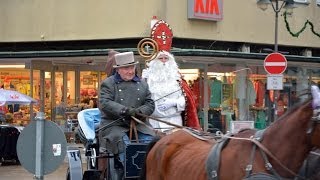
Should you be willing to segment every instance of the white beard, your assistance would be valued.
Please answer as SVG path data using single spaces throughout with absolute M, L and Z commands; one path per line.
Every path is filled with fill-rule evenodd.
M 174 97 L 174 92 L 180 89 L 179 85 L 178 80 L 181 80 L 181 77 L 179 73 L 178 67 L 176 63 L 173 59 L 169 59 L 166 63 L 164 63 L 159 60 L 154 60 L 150 62 L 149 69 L 149 75 L 147 79 L 148 84 L 154 100 L 156 100 L 165 96 L 168 97 L 173 97 L 171 96 L 166 96 L 170 94 L 171 92 Z

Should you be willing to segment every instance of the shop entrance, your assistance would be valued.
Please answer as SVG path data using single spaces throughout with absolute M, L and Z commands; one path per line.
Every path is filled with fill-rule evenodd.
M 34 88 L 32 97 L 39 99 L 39 105 L 33 107 L 34 111 L 43 111 L 47 120 L 50 120 L 56 123 L 63 128 L 72 131 L 77 121 L 77 113 L 83 109 L 97 107 L 97 96 L 101 80 L 107 76 L 104 72 L 104 67 L 100 64 L 90 65 L 75 61 L 72 63 L 62 63 L 59 61 L 41 61 L 38 60 L 30 62 L 30 70 L 32 77 L 31 86 Z

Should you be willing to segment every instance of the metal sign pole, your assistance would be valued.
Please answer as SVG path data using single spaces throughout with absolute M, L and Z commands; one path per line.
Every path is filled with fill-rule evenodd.
M 36 179 L 41 180 L 43 180 L 43 151 L 44 127 L 44 112 L 37 112 L 37 116 L 35 117 L 36 123 L 36 147 L 35 166 L 35 175 Z
M 278 102 L 277 104 L 278 100 L 278 96 L 277 96 L 279 92 L 279 97 L 280 95 L 280 94 L 279 90 L 274 90 L 273 95 L 273 102 L 274 116 L 273 121 L 276 121 L 278 118 L 277 114 L 278 116 Z

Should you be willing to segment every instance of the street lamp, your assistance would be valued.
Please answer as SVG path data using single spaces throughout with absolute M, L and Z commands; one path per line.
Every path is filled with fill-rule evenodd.
M 275 13 L 275 35 L 274 52 L 278 52 L 278 21 L 279 13 L 283 7 L 284 8 L 287 10 L 287 13 L 292 13 L 293 8 L 295 8 L 294 0 L 258 0 L 257 3 L 257 5 L 260 9 L 265 10 L 269 7 L 267 6 L 271 4 L 273 9 Z

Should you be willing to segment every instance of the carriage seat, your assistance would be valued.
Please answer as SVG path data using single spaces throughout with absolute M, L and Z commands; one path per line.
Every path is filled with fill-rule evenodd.
M 91 109 L 86 109 L 79 112 L 77 116 L 79 125 L 77 130 L 77 134 L 79 137 L 82 143 L 84 143 L 86 146 L 96 144 L 98 143 L 98 140 L 96 138 L 96 134 L 95 130 L 99 127 L 101 119 L 101 114 L 99 109 L 97 108 L 89 108 Z

